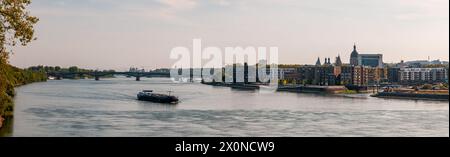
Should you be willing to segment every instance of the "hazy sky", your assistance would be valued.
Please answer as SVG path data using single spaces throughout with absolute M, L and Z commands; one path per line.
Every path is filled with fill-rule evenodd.
M 353 43 L 356 42 L 360 53 L 383 53 L 385 62 L 396 62 L 402 60 L 428 59 L 426 58 L 449 60 L 449 0 L 443 0 L 286 0 L 142 0 L 34 0 L 29 8 L 31 14 L 39 17 L 40 21 L 36 27 L 37 40 L 26 47 L 16 47 L 11 60 L 12 64 L 21 67 L 36 65 L 59 65 L 63 66 L 76 65 L 87 68 L 126 70 L 131 66 L 145 68 L 170 67 L 174 61 L 169 59 L 170 50 L 177 46 L 192 47 L 192 38 L 201 38 L 204 46 L 232 47 L 241 46 L 279 46 L 279 62 L 284 63 L 314 64 L 317 58 L 334 57 L 340 54 L 344 63 L 348 62 Z

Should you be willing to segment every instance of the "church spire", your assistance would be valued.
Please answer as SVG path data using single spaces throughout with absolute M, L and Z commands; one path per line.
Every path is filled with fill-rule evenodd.
M 320 66 L 321 65 L 320 58 L 319 56 L 318 58 L 315 65 L 318 66 Z
M 356 50 L 356 43 L 355 42 L 353 47 L 355 52 Z
M 340 54 L 338 54 L 337 58 L 336 56 L 335 65 L 337 66 L 341 66 L 342 64 L 341 57 L 340 59 Z

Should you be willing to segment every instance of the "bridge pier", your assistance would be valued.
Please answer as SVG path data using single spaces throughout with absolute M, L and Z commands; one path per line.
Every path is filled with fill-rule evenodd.
M 136 76 L 136 81 L 140 81 L 140 76 Z

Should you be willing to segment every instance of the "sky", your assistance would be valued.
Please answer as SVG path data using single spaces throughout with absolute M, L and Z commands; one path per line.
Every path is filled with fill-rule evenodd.
M 344 63 L 348 63 L 350 54 L 355 42 L 360 53 L 381 53 L 385 63 L 413 60 L 439 59 L 449 60 L 449 0 L 443 0 L 277 0 L 112 0 L 33 0 L 28 9 L 32 15 L 37 16 L 40 20 L 34 29 L 37 40 L 24 47 L 14 47 L 10 62 L 15 66 L 26 67 L 35 65 L 66 66 L 76 65 L 83 68 L 124 70 L 133 67 L 149 69 L 169 67 L 176 61 L 169 58 L 171 49 L 180 46 L 192 48 L 192 39 L 201 38 L 203 47 L 213 46 L 221 48 L 230 47 L 279 47 L 279 62 L 287 64 L 314 64 L 319 56 L 322 60 L 326 57 L 334 58 L 339 54 Z

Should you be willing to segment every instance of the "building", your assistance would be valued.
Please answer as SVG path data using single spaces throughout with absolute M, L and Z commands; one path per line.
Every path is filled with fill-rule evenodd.
M 398 62 L 395 66 L 397 68 L 406 68 L 408 66 L 402 59 L 399 64 Z
M 375 66 L 356 66 L 348 64 L 344 64 L 340 63 L 340 56 L 338 56 L 335 63 L 331 65 L 330 58 L 325 58 L 325 64 L 320 65 L 302 66 L 298 68 L 295 76 L 293 69 L 287 70 L 284 71 L 288 72 L 283 74 L 290 83 L 293 80 L 300 84 L 327 85 L 347 85 L 366 86 L 377 85 L 388 82 L 389 74 L 388 68 L 382 68 Z
M 300 83 L 301 84 L 305 85 L 309 84 L 313 84 L 314 77 L 315 75 L 315 71 L 316 67 L 320 67 L 318 66 L 305 65 L 298 68 L 298 72 L 300 75 L 299 79 L 298 79 Z
M 301 77 L 299 72 L 298 69 L 299 68 L 291 67 L 287 67 L 285 68 L 279 68 L 279 73 L 280 79 L 286 81 L 286 83 L 292 84 L 296 84 L 301 83 L 300 80 Z
M 358 57 L 358 65 L 364 66 L 368 66 L 373 67 L 383 68 L 383 58 L 382 54 L 359 54 Z
M 141 69 L 132 67 L 129 69 L 129 72 L 145 72 L 145 69 Z
M 399 75 L 400 81 L 403 84 L 416 84 L 431 83 L 444 82 L 448 82 L 448 70 L 445 68 L 404 68 L 399 71 Z
M 336 80 L 335 67 L 331 65 L 325 65 L 321 66 L 316 66 L 314 69 L 314 77 L 312 83 L 312 84 L 319 85 L 334 85 L 336 84 Z
M 329 58 L 325 58 L 324 66 L 325 65 L 331 65 L 331 59 Z
M 341 55 L 338 55 L 335 60 L 335 61 L 334 65 L 337 66 L 342 66 L 342 62 L 340 56 Z
M 356 48 L 356 45 L 354 45 L 353 48 L 353 50 L 350 57 L 350 65 L 355 66 L 366 66 L 382 68 L 383 66 L 383 55 L 381 54 L 359 54 Z
M 320 66 L 321 65 L 320 58 L 319 56 L 318 58 L 315 65 L 318 66 Z
M 379 84 L 387 81 L 387 69 L 383 68 L 373 67 L 365 67 L 368 76 L 367 77 L 367 85 L 379 85 Z
M 363 67 L 365 66 L 356 66 L 353 68 L 353 72 L 352 85 L 363 86 L 367 85 L 368 83 L 368 71 Z
M 386 68 L 382 68 L 366 66 L 354 66 L 352 70 L 352 75 L 351 73 L 352 79 L 352 85 L 363 86 L 379 85 L 381 83 L 387 81 L 387 76 L 388 76 Z M 347 79 L 348 82 L 351 79 Z M 349 70 L 345 70 L 347 71 L 351 70 L 347 68 Z M 347 74 L 348 76 L 351 74 Z
M 400 82 L 400 69 L 402 68 L 395 67 L 391 67 L 393 68 L 388 68 L 387 70 L 387 74 L 388 82 L 391 83 L 396 84 Z
M 358 58 L 359 54 L 356 49 L 356 45 L 353 46 L 353 51 L 351 52 L 350 61 L 350 65 L 354 66 L 358 66 L 359 62 L 358 63 Z
M 439 60 L 435 60 L 431 61 L 427 60 L 417 60 L 413 61 L 408 61 L 404 63 L 409 67 L 414 68 L 419 68 L 423 67 L 427 65 L 439 65 L 443 64 L 443 62 Z
M 354 66 L 347 65 L 343 65 L 342 67 L 341 65 L 341 72 L 339 76 L 339 80 L 340 84 L 345 85 L 353 84 L 353 76 Z

